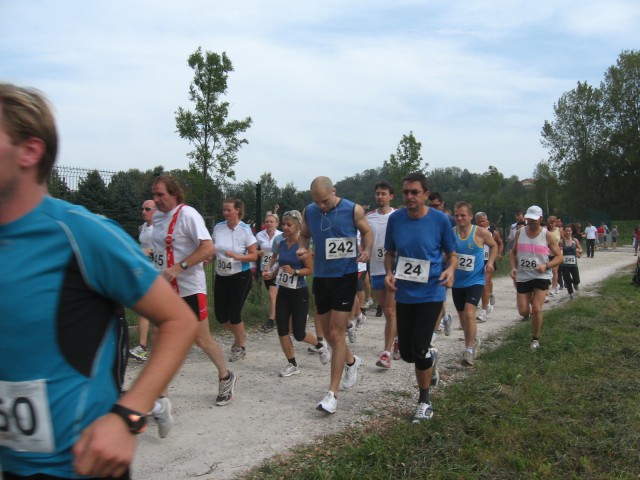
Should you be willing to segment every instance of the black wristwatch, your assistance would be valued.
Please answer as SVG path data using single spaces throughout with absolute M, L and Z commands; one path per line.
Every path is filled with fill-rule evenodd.
M 295 268 L 294 273 L 297 277 L 300 273 L 300 270 L 296 269 Z
M 127 408 L 115 403 L 109 412 L 116 414 L 124 420 L 129 430 L 133 434 L 138 434 L 143 432 L 147 426 L 146 415 Z

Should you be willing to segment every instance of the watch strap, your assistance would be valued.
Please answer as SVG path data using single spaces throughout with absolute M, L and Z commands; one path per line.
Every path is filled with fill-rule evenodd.
M 130 432 L 134 434 L 142 433 L 147 427 L 146 415 L 130 409 L 116 403 L 111 407 L 110 413 L 114 413 L 124 420 Z

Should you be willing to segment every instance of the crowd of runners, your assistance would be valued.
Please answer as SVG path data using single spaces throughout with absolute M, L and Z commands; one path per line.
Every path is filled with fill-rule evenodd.
M 46 183 L 56 157 L 57 133 L 50 107 L 39 92 L 4 84 L 0 86 L 0 159 L 2 163 L 0 227 L 0 261 L 15 266 L 15 275 L 2 282 L 3 304 L 8 310 L 0 321 L 0 418 L 0 459 L 5 479 L 30 478 L 130 478 L 128 469 L 135 449 L 134 434 L 144 431 L 148 417 L 155 418 L 160 438 L 169 434 L 174 422 L 167 386 L 194 342 L 214 365 L 218 389 L 215 404 L 222 407 L 232 402 L 238 376 L 228 368 L 227 362 L 250 362 L 253 345 L 248 345 L 241 312 L 258 270 L 269 295 L 269 317 L 262 330 L 276 332 L 284 356 L 283 367 L 274 365 L 274 375 L 290 377 L 301 373 L 293 342 L 305 342 L 321 363 L 328 366 L 327 392 L 314 407 L 327 415 L 337 412 L 339 393 L 355 386 L 364 359 L 353 353 L 358 330 L 366 326 L 366 310 L 376 298 L 378 315 L 386 317 L 376 367 L 388 371 L 397 360 L 413 364 L 419 391 L 412 423 L 426 422 L 434 416 L 430 393 L 439 384 L 437 334 L 452 335 L 453 317 L 443 308 L 449 290 L 465 341 L 458 360 L 464 367 L 474 367 L 480 348 L 476 323 L 489 321 L 495 306 L 492 279 L 498 260 L 507 254 L 515 288 L 518 313 L 532 324 L 531 350 L 539 350 L 544 302 L 565 287 L 570 299 L 580 287 L 578 261 L 585 241 L 589 258 L 608 244 L 597 245 L 599 231 L 590 222 L 583 233 L 579 224 L 565 225 L 552 215 L 544 222 L 542 209 L 534 205 L 519 213 L 509 231 L 501 235 L 485 214 L 462 200 L 449 212 L 440 193 L 432 192 L 423 173 L 409 173 L 402 181 L 402 208 L 391 208 L 395 187 L 383 179 L 374 186 L 376 209 L 367 213 L 363 207 L 339 196 L 330 178 L 319 175 L 310 184 L 312 202 L 302 211 L 270 212 L 264 220 L 265 229 L 256 234 L 244 221 L 244 204 L 239 198 L 226 198 L 221 206 L 224 219 L 209 231 L 201 214 L 186 204 L 181 184 L 168 174 L 155 178 L 150 199 L 143 203 L 139 246 L 134 243 L 114 222 L 47 195 Z M 129 353 L 146 365 L 127 392 L 121 392 L 125 347 L 123 305 L 140 313 L 140 341 Z M 214 271 L 214 317 L 234 338 L 228 356 L 210 333 L 205 267 L 210 262 Z M 36 355 L 26 358 L 21 354 L 27 329 Z M 314 331 L 309 329 L 310 300 L 307 282 L 312 277 Z M 615 249 L 618 231 L 615 227 L 608 234 Z
M 453 317 L 444 307 L 448 289 L 455 307 L 464 344 L 459 359 L 464 367 L 473 367 L 481 349 L 476 324 L 489 321 L 495 306 L 492 278 L 499 260 L 508 255 L 511 276 L 517 291 L 516 302 L 519 314 L 532 325 L 531 350 L 540 348 L 543 304 L 565 287 L 570 300 L 579 288 L 580 279 L 577 259 L 581 256 L 583 239 L 590 243 L 591 223 L 582 235 L 579 225 L 562 225 L 562 220 L 551 215 L 544 223 L 542 208 L 534 205 L 516 215 L 516 221 L 503 236 L 483 211 L 475 212 L 470 202 L 457 202 L 451 213 L 439 192 L 430 192 L 426 176 L 415 172 L 402 179 L 403 208 L 393 209 L 394 187 L 383 179 L 374 186 L 376 209 L 366 213 L 361 206 L 339 196 L 329 177 L 315 177 L 310 190 L 313 201 L 302 212 L 295 210 L 278 215 L 278 206 L 264 218 L 263 229 L 254 235 L 250 225 L 243 222 L 243 203 L 235 197 L 223 200 L 224 221 L 216 224 L 209 235 L 202 219 L 192 208 L 184 206 L 181 189 L 172 177 L 160 176 L 154 183 L 151 215 L 148 201 L 143 204 L 140 241 L 143 246 L 151 228 L 154 241 L 151 251 L 152 261 L 202 320 L 207 319 L 206 282 L 203 264 L 214 261 L 214 317 L 235 336 L 228 361 L 234 362 L 248 357 L 241 311 L 257 270 L 269 297 L 268 321 L 260 327 L 263 332 L 276 331 L 285 359 L 284 366 L 273 370 L 286 378 L 302 372 L 294 349 L 296 341 L 307 343 L 309 353 L 318 353 L 321 364 L 330 364 L 327 393 L 316 406 L 318 410 L 331 414 L 337 411 L 339 393 L 354 386 L 364 360 L 350 350 L 366 320 L 366 308 L 377 304 L 376 315 L 386 318 L 377 367 L 390 370 L 393 360 L 414 363 L 419 392 L 414 423 L 430 419 L 433 414 L 429 391 L 439 383 L 438 352 L 435 346 L 438 332 L 451 336 Z M 218 406 L 227 405 L 233 397 L 237 375 L 227 369 L 220 349 L 209 333 L 207 322 L 201 320 L 197 342 L 217 367 L 219 379 Z M 151 411 L 164 437 L 173 424 L 170 400 L 163 394 Z M 131 355 L 141 360 L 148 358 L 144 323 L 140 323 L 140 344 L 131 350 Z M 308 331 L 309 303 L 308 277 L 313 277 L 314 329 Z M 195 254 L 203 244 L 209 245 L 205 255 Z M 153 221 L 153 208 L 157 209 L 161 220 Z M 196 288 L 186 281 L 197 275 Z

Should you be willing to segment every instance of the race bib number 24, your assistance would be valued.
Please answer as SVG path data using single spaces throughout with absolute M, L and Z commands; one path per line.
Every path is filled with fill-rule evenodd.
M 429 278 L 430 264 L 429 260 L 416 259 L 407 257 L 399 256 L 396 267 L 395 278 L 415 282 L 424 283 L 428 283 Z

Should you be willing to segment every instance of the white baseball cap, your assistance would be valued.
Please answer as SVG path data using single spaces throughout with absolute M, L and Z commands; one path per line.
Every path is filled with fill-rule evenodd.
M 541 208 L 538 206 L 534 205 L 530 207 L 529 207 L 525 215 L 523 216 L 527 219 L 537 220 L 539 219 L 543 216 L 543 212 Z

